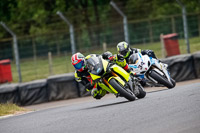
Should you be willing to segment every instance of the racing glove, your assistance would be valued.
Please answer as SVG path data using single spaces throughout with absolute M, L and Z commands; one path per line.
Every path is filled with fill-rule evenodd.
M 130 75 L 135 76 L 136 76 L 136 73 L 130 68 L 128 68 L 127 71 Z

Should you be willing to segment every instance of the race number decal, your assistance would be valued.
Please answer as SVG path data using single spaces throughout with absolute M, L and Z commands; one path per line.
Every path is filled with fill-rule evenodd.
M 141 65 L 138 65 L 138 69 L 139 67 L 141 71 L 143 67 L 142 66 L 146 63 L 142 62 L 141 61 Z

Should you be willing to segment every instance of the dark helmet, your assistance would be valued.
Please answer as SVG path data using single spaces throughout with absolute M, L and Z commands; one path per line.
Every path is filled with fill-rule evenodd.
M 111 52 L 109 51 L 107 51 L 103 53 L 102 56 L 103 59 L 108 59 L 113 56 Z
M 123 42 L 118 43 L 117 46 L 117 50 L 120 55 L 123 55 L 124 58 L 128 57 L 130 53 L 131 50 L 128 44 L 129 43 L 127 43 L 123 41 Z
M 128 64 L 136 64 L 138 59 L 138 55 L 137 54 L 133 54 L 129 57 L 129 61 Z

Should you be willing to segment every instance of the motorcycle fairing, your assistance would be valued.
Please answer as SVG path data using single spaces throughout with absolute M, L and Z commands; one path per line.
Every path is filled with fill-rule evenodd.
M 111 66 L 112 70 L 117 73 L 121 75 L 121 76 L 125 78 L 126 81 L 129 81 L 130 79 L 130 74 L 127 72 L 122 68 L 116 65 L 112 65 L 114 66 Z
M 101 78 L 102 77 L 91 73 L 90 74 L 93 81 L 94 79 L 94 81 Z
M 100 74 L 105 71 L 104 70 L 102 59 L 101 61 L 100 57 L 89 57 L 91 58 L 87 59 L 87 66 L 89 70 L 89 72 L 95 75 L 102 75 Z
M 109 62 L 105 60 L 104 60 L 101 56 L 104 69 L 104 72 L 106 72 L 107 68 Z

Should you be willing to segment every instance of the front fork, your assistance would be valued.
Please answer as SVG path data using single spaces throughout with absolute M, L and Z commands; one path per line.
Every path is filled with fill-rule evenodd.
M 170 75 L 167 69 L 163 68 L 164 67 L 160 65 L 162 64 L 156 63 L 156 67 L 154 68 L 153 66 L 153 69 L 151 70 L 153 70 L 160 74 L 161 75 L 165 75 L 167 79 L 171 84 L 172 82 L 170 76 Z M 157 67 L 159 68 L 156 68 Z M 157 82 L 157 81 L 156 80 L 156 82 Z
M 163 63 L 159 62 L 155 62 L 155 64 L 162 72 L 163 70 L 163 72 L 167 78 L 170 83 L 172 83 L 171 80 L 170 75 L 167 69 L 165 68 Z

